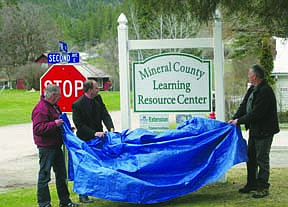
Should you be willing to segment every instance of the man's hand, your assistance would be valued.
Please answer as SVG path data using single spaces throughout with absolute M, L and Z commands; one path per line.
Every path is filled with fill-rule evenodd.
M 96 132 L 95 135 L 97 137 L 101 137 L 99 138 L 104 137 L 105 133 L 106 132 Z
M 55 120 L 55 122 L 56 123 L 57 127 L 61 126 L 64 122 L 62 119 L 59 119 Z
M 238 120 L 239 119 L 235 119 L 233 120 L 229 120 L 228 122 L 229 124 L 233 124 L 233 125 L 237 126 Z

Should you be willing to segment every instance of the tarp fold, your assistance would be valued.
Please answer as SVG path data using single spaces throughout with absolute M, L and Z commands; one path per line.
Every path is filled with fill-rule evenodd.
M 74 181 L 74 190 L 76 193 L 114 201 L 128 202 L 142 204 L 161 202 L 190 193 L 209 183 L 219 180 L 232 166 L 247 160 L 247 147 L 246 140 L 242 138 L 241 130 L 233 125 L 215 120 L 197 117 L 189 120 L 180 125 L 174 130 L 168 130 L 160 134 L 155 134 L 147 130 L 140 128 L 131 131 L 127 129 L 120 132 L 107 132 L 103 140 L 97 137 L 86 142 L 82 141 L 70 130 L 71 126 L 66 114 L 64 113 L 62 117 L 64 124 L 62 128 L 64 142 L 68 150 L 69 160 L 68 166 L 69 170 L 69 179 Z

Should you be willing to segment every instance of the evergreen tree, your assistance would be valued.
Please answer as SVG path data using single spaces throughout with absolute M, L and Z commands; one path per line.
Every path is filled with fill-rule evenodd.
M 273 78 L 271 76 L 271 72 L 273 71 L 274 65 L 272 52 L 271 45 L 271 40 L 270 42 L 271 37 L 268 35 L 266 35 L 262 40 L 262 46 L 260 56 L 260 65 L 264 68 L 265 72 L 265 77 L 267 81 L 271 86 L 275 84 L 275 82 Z

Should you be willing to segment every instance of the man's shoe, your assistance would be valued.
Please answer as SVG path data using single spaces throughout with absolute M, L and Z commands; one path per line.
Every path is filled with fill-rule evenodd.
M 73 203 L 71 202 L 67 204 L 60 204 L 59 207 L 79 207 L 79 204 Z
M 254 194 L 251 196 L 254 198 L 263 198 L 269 195 L 269 193 L 268 189 L 263 189 L 265 190 L 258 191 Z
M 257 187 L 253 186 L 246 185 L 242 188 L 238 190 L 240 191 L 237 192 L 242 193 L 249 193 L 253 191 L 256 191 L 257 189 Z
M 79 199 L 80 202 L 83 203 L 93 203 L 94 201 L 89 199 L 89 197 L 87 196 L 81 196 Z

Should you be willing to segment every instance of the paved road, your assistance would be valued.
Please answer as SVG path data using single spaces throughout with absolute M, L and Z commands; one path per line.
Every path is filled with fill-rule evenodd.
M 6 191 L 9 188 L 27 186 L 36 184 L 38 165 L 37 150 L 33 142 L 32 133 L 32 126 L 30 122 L 29 124 L 23 124 L 0 127 L 0 136 L 1 134 L 0 143 L 0 192 Z M 272 147 L 271 158 L 271 167 L 288 167 L 287 156 L 288 158 L 288 130 L 281 130 L 281 132 L 275 136 Z M 121 127 L 120 111 L 110 112 L 114 122 L 116 130 L 120 131 Z M 139 128 L 138 116 L 132 113 L 131 129 Z M 240 163 L 239 167 L 246 166 Z M 246 137 L 245 132 L 242 136 Z

